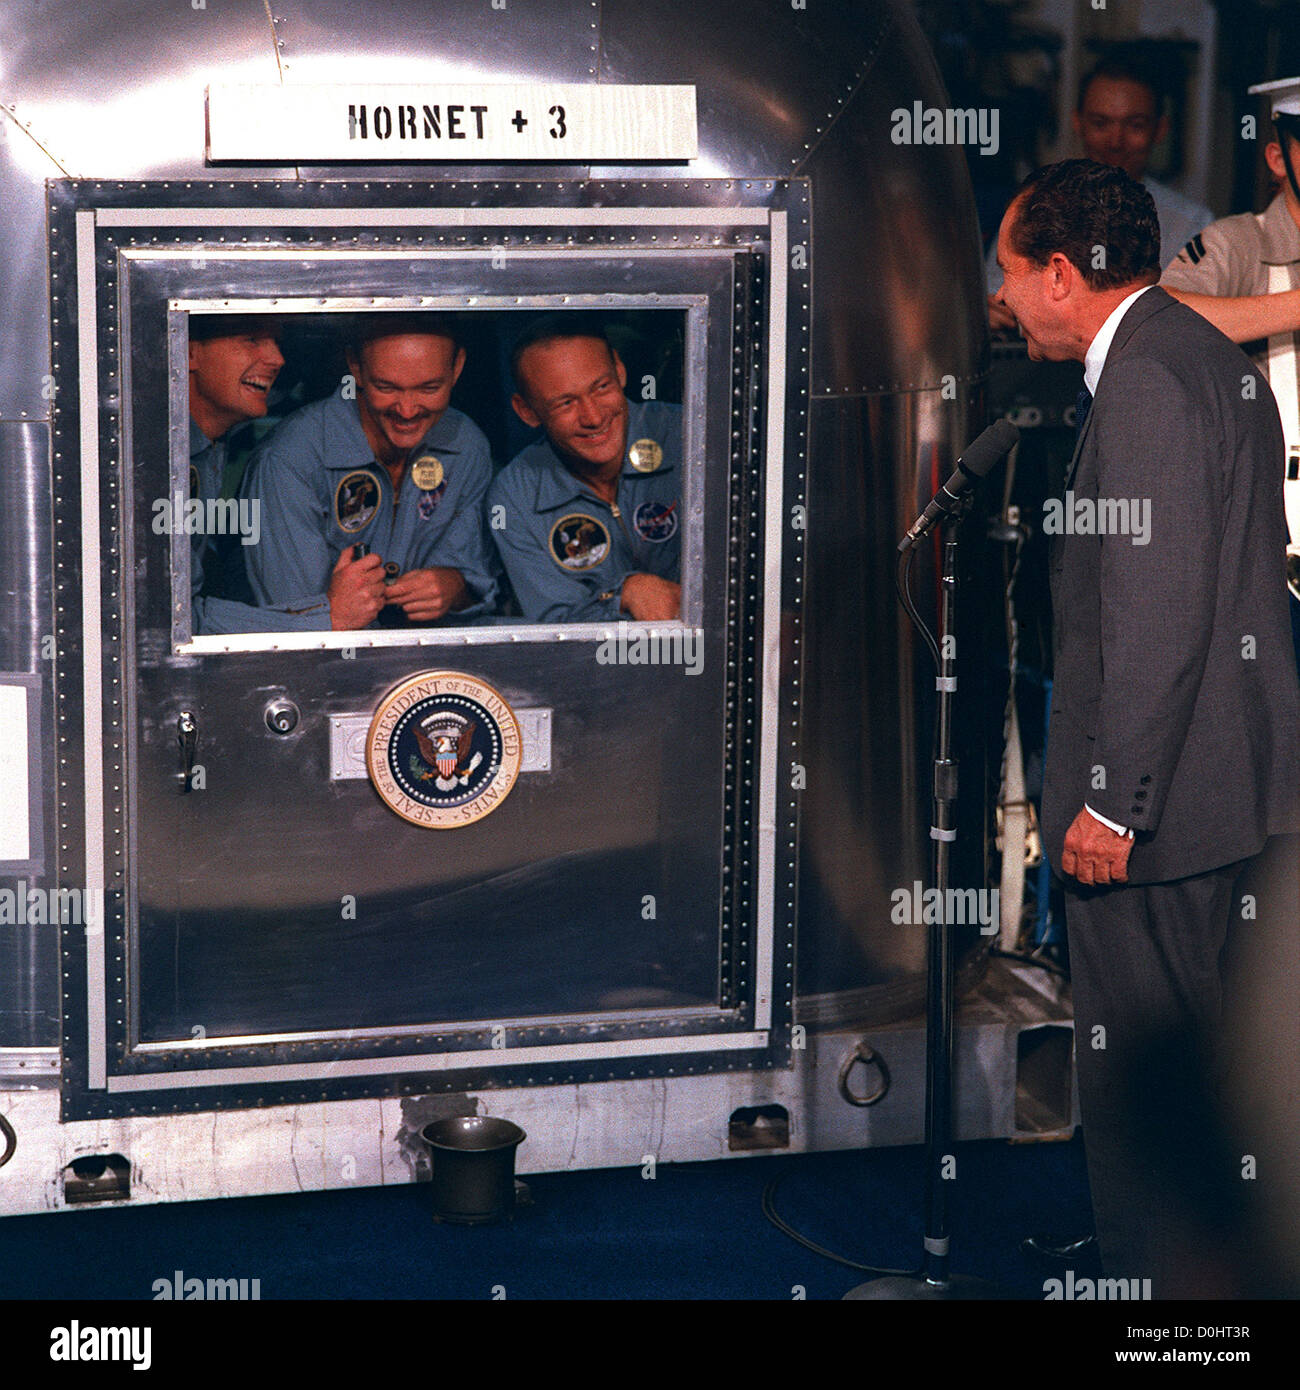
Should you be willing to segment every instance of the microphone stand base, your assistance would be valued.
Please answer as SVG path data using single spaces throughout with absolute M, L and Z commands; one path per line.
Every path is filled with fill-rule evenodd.
M 843 1301 L 971 1301 L 984 1300 L 1001 1301 L 1015 1299 L 1015 1295 L 1002 1286 L 989 1281 L 961 1275 L 951 1275 L 944 1283 L 935 1283 L 920 1276 L 888 1276 L 872 1280 L 855 1287 L 843 1295 Z

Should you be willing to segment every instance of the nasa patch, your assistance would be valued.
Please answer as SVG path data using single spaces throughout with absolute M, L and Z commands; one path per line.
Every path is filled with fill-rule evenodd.
M 611 544 L 609 531 L 601 521 L 587 514 L 569 514 L 557 521 L 550 534 L 550 547 L 553 560 L 567 571 L 583 571 L 597 566 L 607 558 Z
M 345 533 L 354 534 L 364 529 L 373 518 L 379 506 L 381 491 L 378 477 L 370 470 L 357 470 L 347 474 L 337 485 L 334 502 L 335 522 Z
M 514 786 L 522 756 L 522 739 L 512 709 L 496 690 L 472 676 L 450 670 L 417 674 L 392 689 L 381 701 L 370 728 L 366 749 L 367 768 L 373 785 L 385 804 L 405 821 L 425 827 L 444 829 L 470 824 L 493 811 Z
M 637 534 L 647 541 L 655 543 L 664 543 L 676 535 L 679 527 L 676 500 L 671 505 L 656 501 L 646 501 L 637 506 L 633 514 L 633 524 Z

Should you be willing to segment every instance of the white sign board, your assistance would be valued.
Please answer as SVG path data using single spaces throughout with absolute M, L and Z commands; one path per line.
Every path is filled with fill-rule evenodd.
M 689 85 L 508 84 L 398 85 L 361 83 L 289 86 L 212 84 L 207 91 L 207 157 L 210 162 L 249 161 L 265 163 L 470 161 L 474 162 L 545 161 L 616 163 L 642 161 L 685 161 L 697 156 L 695 88 Z
M 28 689 L 20 685 L 0 685 L 0 861 L 25 861 L 31 858 L 31 829 L 29 819 L 30 777 L 28 759 Z

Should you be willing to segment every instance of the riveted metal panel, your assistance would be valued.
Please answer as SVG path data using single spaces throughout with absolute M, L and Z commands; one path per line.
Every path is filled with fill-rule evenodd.
M 603 0 L 601 24 L 601 80 L 624 82 L 692 82 L 697 84 L 700 128 L 699 172 L 744 177 L 793 174 L 833 124 L 843 104 L 874 69 L 875 56 L 896 25 L 890 7 L 832 0 L 798 11 L 784 0 L 726 0 L 686 7 L 672 13 L 632 0 Z
M 43 892 L 55 881 L 53 833 L 55 772 L 53 694 L 53 597 L 48 580 L 51 566 L 51 504 L 49 486 L 49 426 L 43 422 L 0 421 L 0 648 L 0 670 L 26 676 L 39 721 L 27 746 L 28 774 L 31 784 L 31 861 L 18 872 L 0 872 L 0 887 L 25 899 L 29 888 Z M 0 932 L 0 1045 L 23 1048 L 51 1044 L 58 1037 L 58 930 L 47 922 L 9 921 Z

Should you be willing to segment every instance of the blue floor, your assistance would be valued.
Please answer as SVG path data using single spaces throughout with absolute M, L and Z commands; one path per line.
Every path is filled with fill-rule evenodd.
M 759 1203 L 770 1180 L 788 1172 L 775 1198 L 780 1216 L 811 1240 L 861 1262 L 912 1268 L 920 1263 L 923 1149 L 910 1147 L 792 1157 L 768 1156 L 660 1167 L 650 1181 L 636 1168 L 527 1176 L 534 1204 L 510 1224 L 462 1229 L 433 1221 L 427 1185 L 133 1207 L 108 1207 L 3 1219 L 0 1298 L 152 1300 L 155 1280 L 185 1277 L 259 1280 L 261 1299 L 493 1299 L 565 1299 L 792 1299 L 835 1299 L 870 1276 L 837 1265 L 791 1241 L 764 1218 Z M 1030 1268 L 1018 1245 L 1027 1233 L 1083 1233 L 1090 1222 L 1082 1143 L 1011 1144 L 993 1141 L 956 1146 L 957 1174 L 949 1186 L 954 1271 L 1000 1282 L 1021 1298 L 1042 1299 L 1044 1273 Z

